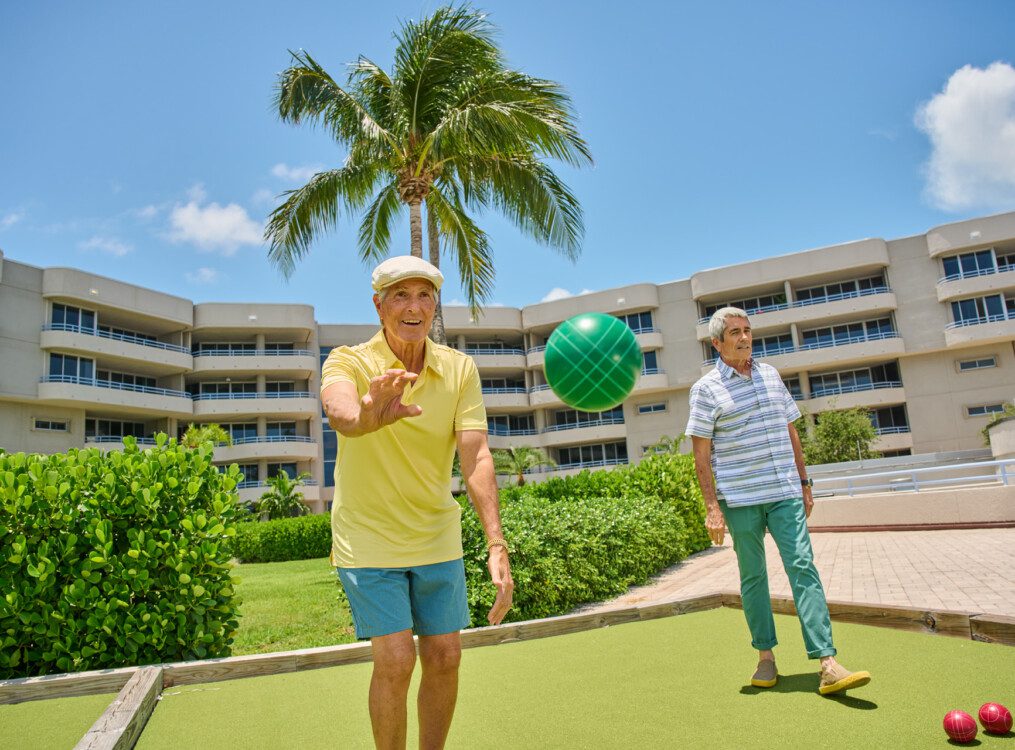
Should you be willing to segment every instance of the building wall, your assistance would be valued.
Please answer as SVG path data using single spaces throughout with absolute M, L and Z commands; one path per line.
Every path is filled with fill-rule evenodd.
M 474 321 L 465 307 L 444 309 L 449 344 L 472 354 L 486 382 L 512 384 L 487 393 L 488 415 L 532 424 L 521 434 L 490 434 L 493 448 L 521 444 L 543 447 L 555 458 L 572 447 L 622 443 L 631 462 L 663 436 L 679 436 L 686 422 L 688 390 L 713 365 L 705 319 L 708 308 L 740 300 L 778 300 L 751 316 L 756 337 L 784 342 L 760 357 L 800 385 L 800 405 L 809 414 L 856 405 L 877 409 L 904 409 L 907 424 L 883 431 L 878 447 L 890 451 L 934 452 L 980 448 L 985 416 L 968 416 L 967 408 L 1009 402 L 1015 395 L 1015 313 L 983 324 L 955 326 L 951 302 L 990 293 L 1015 298 L 1015 269 L 943 281 L 943 258 L 992 247 L 1015 254 L 1015 212 L 937 227 L 924 234 L 887 241 L 875 238 L 700 271 L 683 280 L 637 284 L 519 308 L 490 308 Z M 38 269 L 0 255 L 0 445 L 8 450 L 59 451 L 90 442 L 108 450 L 119 444 L 85 436 L 85 419 L 128 420 L 174 434 L 188 423 L 256 424 L 257 438 L 221 451 L 222 459 L 249 465 L 261 482 L 272 464 L 293 463 L 312 474 L 307 501 L 320 510 L 332 496 L 322 444 L 331 438 L 318 401 L 321 359 L 333 347 L 364 342 L 377 332 L 377 325 L 318 324 L 311 306 L 216 303 L 201 304 L 74 269 Z M 623 316 L 649 312 L 652 326 L 635 332 L 644 352 L 654 352 L 658 371 L 644 374 L 623 406 L 623 424 L 612 420 L 550 431 L 557 413 L 568 409 L 544 384 L 542 347 L 557 323 L 587 310 Z M 97 368 L 154 379 L 157 394 L 44 381 L 53 352 L 93 358 Z M 63 330 L 44 330 L 57 303 L 93 310 L 105 324 L 156 339 L 156 343 Z M 901 383 L 827 393 L 812 389 L 835 373 L 896 365 Z M 813 301 L 811 288 L 881 276 L 885 287 Z M 866 330 L 859 338 L 817 345 L 815 329 Z M 256 388 L 256 397 L 206 395 L 204 388 L 237 388 L 245 382 Z M 295 423 L 297 436 L 276 441 L 267 434 L 276 422 Z M 290 383 L 296 397 L 277 398 L 269 391 L 276 380 Z M 248 347 L 252 352 L 201 352 L 224 342 Z M 888 319 L 894 329 L 889 335 L 868 335 L 873 322 Z M 995 366 L 961 371 L 959 361 L 989 359 Z M 66 424 L 66 432 L 38 429 L 35 419 Z M 290 346 L 293 353 L 270 351 L 278 343 Z M 259 487 L 244 488 L 243 497 L 257 497 Z

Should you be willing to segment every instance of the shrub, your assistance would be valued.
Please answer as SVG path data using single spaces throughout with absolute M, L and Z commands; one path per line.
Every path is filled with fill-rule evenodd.
M 514 606 L 506 619 L 513 621 L 564 614 L 583 603 L 600 600 L 623 593 L 629 586 L 644 583 L 654 574 L 710 544 L 704 525 L 704 510 L 690 455 L 665 454 L 644 459 L 639 465 L 607 471 L 591 472 L 501 491 L 501 515 L 505 536 L 511 544 L 512 574 L 516 584 Z M 475 512 L 463 511 L 463 539 L 470 608 L 474 625 L 482 625 L 496 595 L 486 565 L 485 537 Z
M 330 514 L 318 514 L 261 522 L 239 523 L 233 547 L 234 555 L 243 562 L 274 562 L 325 557 L 330 555 L 332 540 Z
M 140 451 L 133 439 L 126 438 L 124 451 L 104 454 L 93 448 L 52 455 L 0 454 L 0 650 L 0 678 L 94 669 L 228 655 L 237 620 L 228 542 L 235 531 L 237 468 L 221 475 L 211 462 L 212 446 L 208 442 L 193 451 L 159 434 L 155 447 Z

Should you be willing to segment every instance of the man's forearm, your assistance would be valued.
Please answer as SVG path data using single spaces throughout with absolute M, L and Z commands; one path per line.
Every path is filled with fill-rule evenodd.
M 711 441 L 702 438 L 692 437 L 693 451 L 696 475 L 702 492 L 703 498 L 707 506 L 718 506 L 718 502 L 711 464 Z
M 503 535 L 499 510 L 499 497 L 492 455 L 487 452 L 478 457 L 470 472 L 464 476 L 470 499 L 484 529 L 487 540 L 502 539 Z

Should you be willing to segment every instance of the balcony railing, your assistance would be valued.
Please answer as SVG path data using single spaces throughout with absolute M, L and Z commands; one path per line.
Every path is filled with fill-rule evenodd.
M 871 288 L 807 299 L 747 309 L 745 311 L 750 315 L 808 306 L 878 294 L 888 293 L 892 291 L 889 286 L 880 286 Z M 699 325 L 709 322 L 711 316 L 704 316 L 697 321 Z
M 274 435 L 276 436 L 254 436 L 238 438 L 232 440 L 232 445 L 241 445 L 257 443 L 314 443 L 311 437 L 298 435 L 286 436 Z
M 866 493 L 911 491 L 918 492 L 922 489 L 932 489 L 944 487 L 968 485 L 975 483 L 1010 485 L 1015 477 L 1015 459 L 1001 459 L 1001 460 L 961 464 L 945 464 L 933 467 L 897 470 L 826 478 L 815 477 L 814 484 L 815 495 L 827 496 L 842 495 L 853 496 Z M 944 477 L 934 478 L 935 474 L 948 474 Z
M 120 435 L 118 436 L 112 435 L 104 436 L 85 436 L 85 443 L 119 443 L 123 442 L 124 438 L 129 436 Z M 130 436 L 135 440 L 138 445 L 156 445 L 155 439 L 151 437 L 138 437 Z
M 539 384 L 529 388 L 528 391 L 530 394 L 532 393 L 549 390 L 550 386 L 547 384 Z
M 482 394 L 523 394 L 527 393 L 527 389 L 524 387 L 482 387 Z
M 467 347 L 464 351 L 467 355 L 525 355 L 526 351 L 521 348 L 494 348 L 472 347 Z
M 882 332 L 816 342 L 795 347 L 791 345 L 782 346 L 761 352 L 757 352 L 752 355 L 757 358 L 761 358 L 781 354 L 826 348 L 900 337 L 897 331 L 886 331 Z M 714 365 L 718 359 L 717 355 L 703 361 L 702 366 Z
M 590 427 L 618 424 L 624 424 L 625 420 L 623 416 L 618 417 L 610 417 L 576 423 L 570 423 L 551 425 L 543 428 L 542 432 L 546 433 L 565 430 L 580 429 Z
M 562 464 L 558 464 L 554 470 L 560 470 L 592 468 L 619 465 L 624 465 L 629 463 L 628 458 L 617 458 L 613 459 L 603 459 Z
M 996 314 L 965 319 L 960 321 L 956 321 L 947 325 L 945 329 L 952 329 L 1001 321 L 1009 319 L 1015 319 L 1015 313 L 1011 314 L 1003 313 Z
M 146 386 L 142 386 L 92 378 L 86 378 L 77 376 L 55 375 L 47 375 L 40 378 L 40 382 L 46 382 L 69 383 L 109 389 L 176 397 L 189 399 L 191 395 L 184 391 Z
M 528 348 L 526 351 L 526 354 L 532 354 L 542 352 L 546 350 L 546 345 L 544 344 Z
M 311 396 L 310 392 L 304 391 L 294 391 L 292 392 L 268 392 L 264 393 L 250 392 L 222 393 L 200 393 L 191 395 L 194 401 L 209 400 L 238 399 L 256 399 L 260 398 L 269 399 L 302 398 L 308 398 Z
M 262 481 L 256 480 L 249 480 L 240 482 L 236 486 L 237 489 L 244 489 L 260 487 L 269 487 L 271 483 L 267 480 Z M 309 479 L 302 480 L 301 484 L 307 486 L 316 486 L 319 484 L 317 480 L 307 478 Z
M 255 356 L 314 356 L 313 352 L 304 349 L 282 350 L 257 349 L 249 350 L 214 349 L 202 349 L 192 351 L 193 357 L 214 356 L 248 357 Z
M 494 436 L 510 437 L 521 436 L 532 436 L 538 434 L 537 430 L 531 428 L 515 429 L 508 428 L 496 425 L 490 425 L 488 428 L 488 434 Z
M 150 340 L 142 336 L 124 333 L 105 331 L 72 324 L 46 324 L 42 326 L 42 331 L 65 331 L 125 342 L 158 349 L 189 354 L 191 349 L 183 346 Z
M 650 368 L 641 368 L 641 375 L 646 375 L 665 374 L 665 370 L 661 368 L 655 367 Z
M 1010 271 L 1015 270 L 1015 267 L 1007 264 L 998 264 L 997 268 L 990 268 L 978 269 L 967 271 L 960 271 L 957 273 L 949 274 L 938 279 L 937 284 L 939 285 L 943 283 L 1001 273 L 1005 273 Z
M 875 430 L 878 435 L 901 434 L 910 433 L 912 429 L 907 425 L 900 425 L 902 426 L 897 426 L 875 427 Z
M 848 386 L 823 386 L 812 389 L 811 396 L 813 398 L 882 389 L 889 388 L 902 388 L 902 382 L 896 380 L 892 381 L 883 381 L 857 384 Z

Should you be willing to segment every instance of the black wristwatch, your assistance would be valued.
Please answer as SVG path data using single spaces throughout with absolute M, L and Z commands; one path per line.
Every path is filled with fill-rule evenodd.
M 803 478 L 800 480 L 803 487 L 813 487 L 813 481 L 812 479 L 808 477 L 809 478 Z

